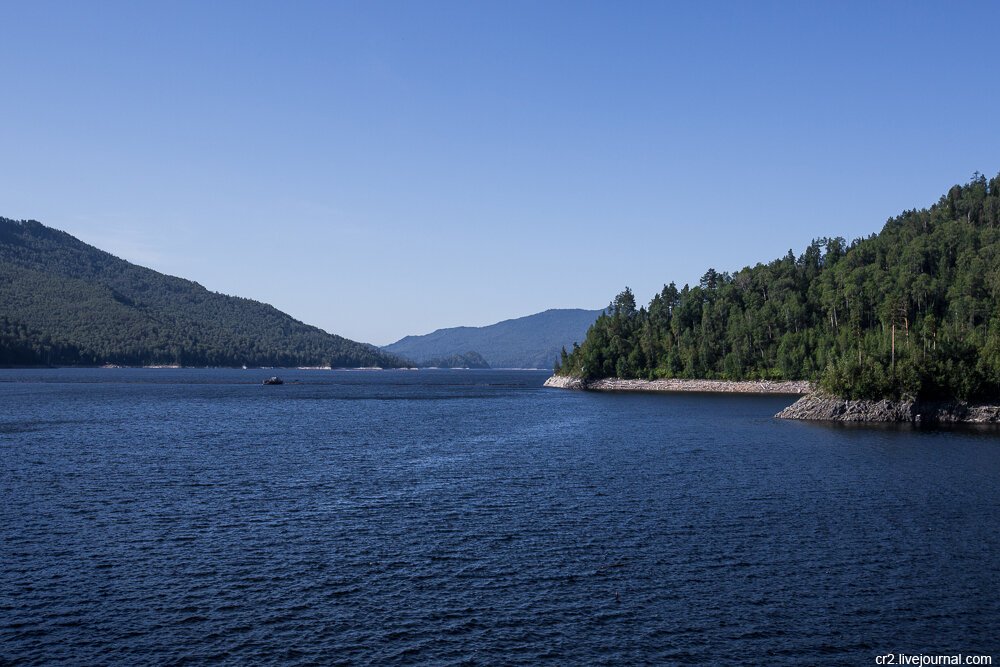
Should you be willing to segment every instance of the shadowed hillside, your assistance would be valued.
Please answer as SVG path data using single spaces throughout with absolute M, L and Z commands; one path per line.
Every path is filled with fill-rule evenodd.
M 271 366 L 398 367 L 404 363 L 376 349 L 311 327 L 261 302 L 212 292 L 196 283 L 137 266 L 84 243 L 68 234 L 33 221 L 16 221 L 0 217 L 0 365 L 91 365 L 95 364 L 217 366 Z

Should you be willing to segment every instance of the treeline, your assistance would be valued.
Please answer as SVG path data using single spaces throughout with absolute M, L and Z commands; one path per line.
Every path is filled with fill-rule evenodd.
M 470 351 L 465 353 L 429 359 L 419 363 L 418 366 L 424 368 L 457 368 L 480 369 L 489 369 L 490 365 L 480 354 L 474 351 Z
M 255 301 L 211 292 L 199 284 L 136 266 L 79 241 L 70 235 L 32 221 L 17 221 L 0 218 L 0 365 L 93 365 L 272 366 L 397 367 L 406 364 L 397 358 L 371 347 L 326 332 L 298 321 L 268 305 Z
M 1000 395 L 1000 175 L 988 181 L 977 172 L 968 184 L 954 186 L 929 209 L 907 211 L 887 222 L 881 233 L 847 244 L 842 237 L 816 239 L 798 258 L 790 251 L 785 257 L 729 274 L 709 269 L 695 287 L 668 285 L 645 307 L 637 308 L 633 294 L 627 287 L 589 329 L 585 341 L 556 361 L 556 373 L 587 378 L 611 377 L 634 378 L 806 379 L 816 381 L 825 389 L 846 397 L 994 398 Z

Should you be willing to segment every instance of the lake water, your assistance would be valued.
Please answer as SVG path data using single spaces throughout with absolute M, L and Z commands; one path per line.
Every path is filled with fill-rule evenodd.
M 994 430 L 923 431 L 901 428 L 842 428 L 772 419 L 793 398 L 702 395 L 593 394 L 541 388 L 547 373 L 520 371 L 281 371 L 285 386 L 260 386 L 268 370 L 0 370 L 0 663 L 126 664 L 194 662 L 320 664 L 875 664 L 875 656 L 890 653 L 1000 654 L 1000 435 Z

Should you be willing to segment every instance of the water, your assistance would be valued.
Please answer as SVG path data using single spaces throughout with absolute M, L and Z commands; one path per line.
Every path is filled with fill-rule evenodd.
M 268 371 L 95 370 L 0 371 L 0 663 L 132 664 L 193 662 L 319 664 L 871 664 L 884 653 L 989 653 L 1000 659 L 1000 437 L 995 430 L 916 431 L 911 429 L 838 428 L 772 419 L 789 397 L 591 394 L 540 388 L 546 373 L 491 371 L 282 372 L 284 387 L 259 386 Z

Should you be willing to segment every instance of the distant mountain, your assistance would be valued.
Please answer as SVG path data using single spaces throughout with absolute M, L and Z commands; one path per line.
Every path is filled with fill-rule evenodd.
M 463 354 L 458 354 L 452 355 L 446 358 L 434 358 L 421 362 L 419 366 L 427 368 L 454 368 L 487 369 L 491 367 L 482 356 L 473 350 Z
M 212 292 L 196 283 L 137 266 L 87 244 L 66 233 L 32 221 L 18 221 L 0 218 L 0 365 L 100 365 L 271 366 L 398 367 L 407 364 L 381 351 L 304 324 L 264 303 Z
M 583 342 L 590 327 L 603 310 L 552 309 L 543 312 L 482 327 L 460 327 L 441 329 L 425 335 L 408 336 L 381 349 L 385 351 L 420 363 L 433 358 L 442 358 L 474 349 L 494 368 L 552 368 L 563 346 L 570 350 L 574 342 Z

